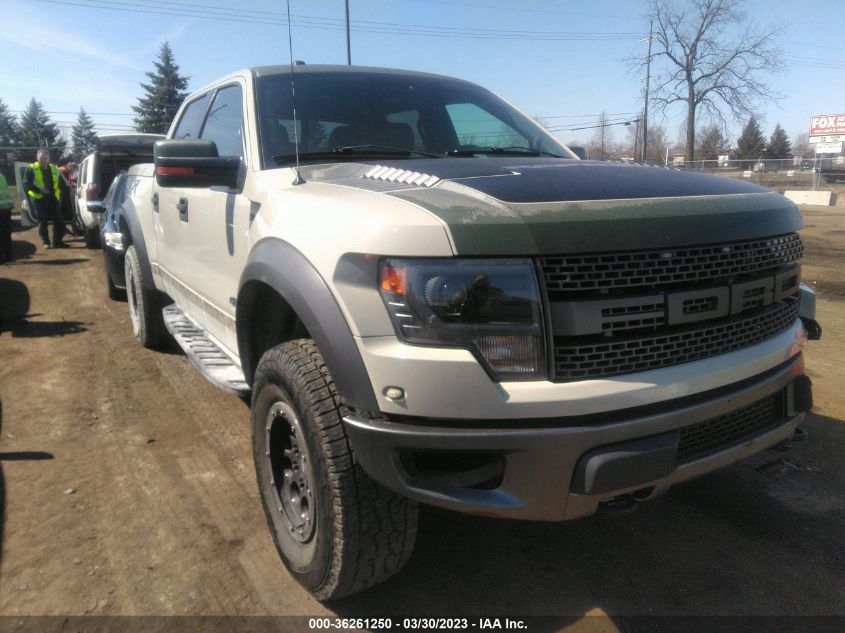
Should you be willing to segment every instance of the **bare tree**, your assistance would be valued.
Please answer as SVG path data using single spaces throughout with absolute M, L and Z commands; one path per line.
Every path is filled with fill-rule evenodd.
M 807 156 L 814 153 L 809 141 L 809 136 L 806 132 L 795 135 L 792 142 L 793 152 L 794 156 Z
M 647 131 L 646 162 L 651 163 L 663 163 L 665 159 L 665 153 L 669 143 L 665 127 L 661 125 L 651 125 Z M 627 137 L 625 150 L 635 156 L 635 160 L 640 160 L 639 151 L 642 141 L 642 129 L 635 120 L 632 124 L 626 127 Z
M 660 125 L 653 125 L 648 128 L 647 133 L 647 139 L 646 162 L 662 164 L 665 161 L 666 151 L 669 146 L 669 140 L 665 128 Z
M 723 132 L 721 125 L 713 123 L 699 132 L 697 142 L 697 158 L 700 160 L 714 160 L 718 159 L 719 155 L 726 152 L 730 145 L 730 142 Z
M 674 103 L 686 103 L 686 160 L 693 160 L 695 145 L 695 122 L 699 109 L 711 118 L 726 124 L 729 117 L 737 121 L 746 119 L 760 100 L 773 101 L 783 97 L 766 83 L 765 75 L 782 70 L 781 53 L 775 42 L 783 30 L 780 26 L 760 32 L 750 24 L 741 8 L 745 0 L 648 0 L 650 11 L 648 17 L 653 19 L 655 26 L 654 39 L 655 51 L 652 56 L 657 64 L 651 102 L 663 112 Z M 631 59 L 632 64 L 641 65 L 645 61 Z

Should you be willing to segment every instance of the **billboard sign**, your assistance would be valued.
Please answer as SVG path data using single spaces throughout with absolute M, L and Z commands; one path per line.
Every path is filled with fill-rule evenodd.
M 809 136 L 825 136 L 841 134 L 845 134 L 845 114 L 833 114 L 829 115 L 822 115 L 812 116 L 810 120 L 810 129 Z
M 817 136 L 809 137 L 808 142 L 812 144 L 819 143 L 834 143 L 841 142 L 845 141 L 845 134 L 840 135 L 833 135 Z
M 819 143 L 815 146 L 817 154 L 838 154 L 842 152 L 843 144 L 842 142 L 833 142 L 829 143 Z

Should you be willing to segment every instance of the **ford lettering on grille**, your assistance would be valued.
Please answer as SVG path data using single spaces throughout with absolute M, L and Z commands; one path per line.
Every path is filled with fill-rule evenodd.
M 665 294 L 666 324 L 677 325 L 713 319 L 740 314 L 747 311 L 771 305 L 775 302 L 798 292 L 800 277 L 800 265 L 795 265 L 787 271 L 774 276 L 761 278 L 746 282 L 721 287 Z

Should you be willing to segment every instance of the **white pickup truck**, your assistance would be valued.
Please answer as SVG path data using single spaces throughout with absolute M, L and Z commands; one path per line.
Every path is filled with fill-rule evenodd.
M 155 143 L 155 163 L 130 168 L 125 218 L 110 242 L 125 250 L 125 273 L 134 333 L 144 346 L 155 347 L 169 330 L 207 377 L 232 393 L 251 394 L 253 444 L 258 484 L 274 542 L 292 575 L 320 600 L 347 595 L 389 578 L 408 560 L 415 538 L 418 502 L 486 516 L 555 521 L 587 516 L 601 508 L 626 508 L 664 492 L 670 485 L 712 471 L 789 439 L 812 405 L 800 348 L 819 333 L 811 290 L 800 285 L 801 218 L 785 197 L 745 182 L 667 169 L 580 160 L 538 124 L 498 96 L 466 81 L 421 73 L 357 67 L 259 67 L 234 73 L 195 92 L 183 104 L 165 140 Z

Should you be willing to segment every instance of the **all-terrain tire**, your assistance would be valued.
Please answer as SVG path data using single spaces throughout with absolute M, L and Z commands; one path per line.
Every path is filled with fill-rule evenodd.
M 129 305 L 130 317 L 134 336 L 144 347 L 154 348 L 162 343 L 167 335 L 162 314 L 163 303 L 161 293 L 150 287 L 145 278 L 135 246 L 131 244 L 126 252 L 124 264 L 127 299 Z
M 258 484 L 268 525 L 281 558 L 294 578 L 320 600 L 334 599 L 353 594 L 385 580 L 400 570 L 410 557 L 416 536 L 418 507 L 415 502 L 397 495 L 378 485 L 356 464 L 343 425 L 342 416 L 349 411 L 341 403 L 332 378 L 316 345 L 309 339 L 299 339 L 276 346 L 265 353 L 259 362 L 252 390 L 252 439 Z

